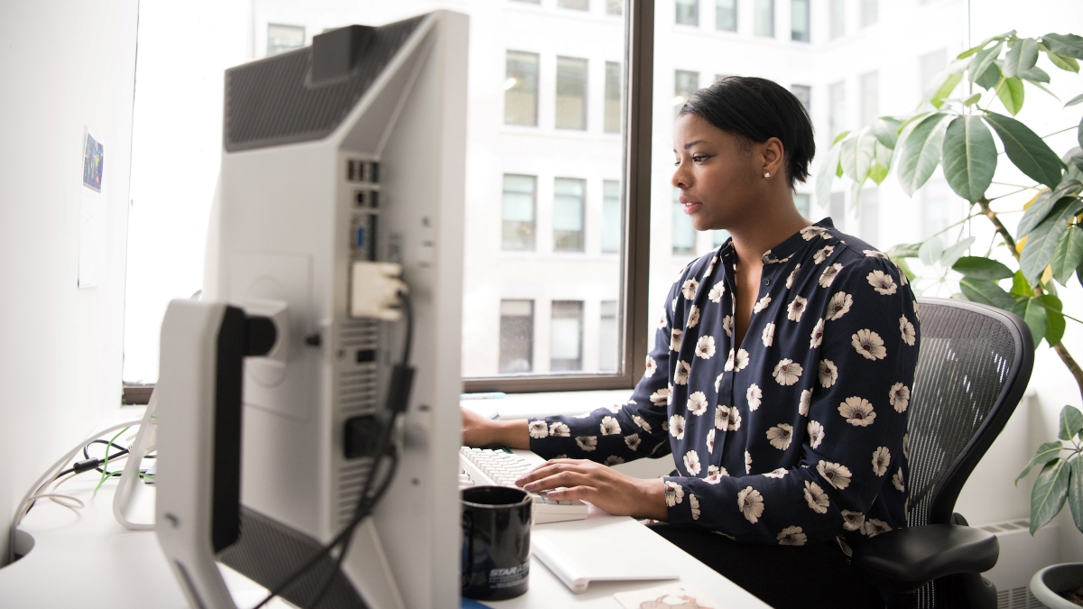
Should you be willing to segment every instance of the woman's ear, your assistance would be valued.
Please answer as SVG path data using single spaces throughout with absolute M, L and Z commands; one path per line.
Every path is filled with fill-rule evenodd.
M 784 160 L 785 154 L 784 147 L 781 141 L 776 137 L 771 137 L 761 145 L 762 165 L 762 172 L 765 178 L 773 178 L 777 176 L 781 178 L 785 168 Z

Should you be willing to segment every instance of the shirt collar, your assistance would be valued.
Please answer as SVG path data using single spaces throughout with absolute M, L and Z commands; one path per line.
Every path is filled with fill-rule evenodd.
M 835 227 L 830 218 L 825 218 L 799 231 L 763 254 L 762 259 L 765 264 L 777 264 L 786 262 L 805 244 L 814 237 L 823 235 Z

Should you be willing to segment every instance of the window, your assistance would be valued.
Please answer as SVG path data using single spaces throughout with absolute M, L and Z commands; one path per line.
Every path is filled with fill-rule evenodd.
M 535 226 L 536 180 L 535 176 L 505 174 L 503 178 L 503 189 L 502 212 L 503 219 L 502 236 L 502 249 L 509 250 L 531 251 L 535 249 Z
M 863 28 L 877 23 L 878 19 L 878 0 L 860 0 L 860 7 L 861 27 Z
M 556 106 L 556 115 L 555 126 L 559 129 L 585 130 L 587 126 L 587 59 L 557 57 Z
M 936 75 L 947 67 L 947 53 L 946 49 L 937 49 L 937 50 L 924 54 L 919 57 L 919 81 L 917 91 L 921 92 L 928 86 Z
M 499 372 L 504 374 L 530 373 L 533 369 L 534 302 L 530 300 L 501 300 L 500 309 Z
M 765 37 L 774 37 L 774 0 L 754 0 L 754 32 L 756 36 Z
M 606 14 L 608 15 L 621 16 L 623 13 L 623 6 L 624 0 L 606 0 Z
M 712 235 L 712 246 L 716 248 L 724 244 L 726 240 L 730 238 L 730 233 L 726 230 L 715 230 L 711 231 Z
M 828 213 L 837 229 L 845 231 L 846 218 L 845 205 L 845 193 L 841 192 L 833 192 L 830 196 Z
M 810 217 L 810 204 L 811 198 L 809 194 L 801 193 L 795 193 L 793 196 L 794 203 L 797 210 L 801 215 L 807 219 Z
M 599 325 L 598 366 L 599 372 L 613 372 L 618 371 L 619 343 L 618 309 L 616 300 L 600 301 Z
M 620 245 L 621 225 L 621 201 L 620 182 L 615 180 L 604 180 L 603 185 L 603 198 L 601 248 L 602 253 L 618 253 Z
M 869 124 L 879 116 L 879 86 L 878 71 L 874 71 L 861 75 L 859 80 L 861 99 L 861 125 L 864 126 Z
M 554 187 L 553 220 L 554 251 L 582 252 L 584 248 L 583 237 L 584 214 L 585 180 L 568 178 L 556 178 Z
M 675 15 L 675 24 L 684 25 L 698 26 L 698 0 L 676 0 L 675 5 L 676 12 Z
M 941 179 L 933 179 L 926 183 L 920 190 L 921 203 L 922 239 L 926 239 L 943 231 L 948 227 L 952 216 L 950 207 L 952 199 L 952 195 L 945 180 Z
M 684 104 L 698 88 L 699 72 L 680 70 L 675 70 L 675 82 L 673 103 L 674 109 L 674 118 L 678 115 Z
M 696 232 L 688 215 L 684 213 L 683 206 L 679 200 L 681 190 L 674 188 L 673 193 L 672 218 L 672 254 L 677 255 L 686 255 L 695 253 Z
M 296 49 L 301 48 L 305 46 L 305 28 L 301 26 L 274 24 L 268 24 L 267 35 L 267 45 L 266 56 L 268 57 Z
M 829 0 L 829 35 L 832 40 L 842 37 L 845 33 L 845 0 Z
M 728 31 L 737 32 L 737 0 L 716 0 L 716 29 L 720 31 Z
M 840 82 L 829 84 L 829 135 L 832 140 L 839 134 L 846 130 L 846 123 L 845 82 Z
M 537 107 L 539 54 L 508 50 L 506 58 L 506 79 L 504 84 L 505 94 L 505 124 L 537 126 Z
M 793 41 L 806 42 L 810 42 L 810 0 L 791 0 L 791 38 Z
M 582 301 L 553 301 L 551 313 L 550 342 L 550 371 L 557 372 L 578 371 L 582 370 L 582 337 L 583 305 Z
M 558 0 L 557 5 L 561 8 L 573 9 L 574 10 L 589 11 L 589 0 Z
M 790 86 L 790 90 L 801 103 L 807 112 L 811 115 L 811 87 L 806 85 L 801 85 L 795 84 Z
M 875 247 L 879 247 L 879 193 L 876 187 L 862 189 L 859 195 L 859 208 L 860 212 L 859 223 L 859 232 L 857 236 Z
M 622 111 L 621 96 L 622 87 L 621 82 L 621 64 L 616 62 L 606 62 L 604 120 L 604 132 L 609 133 L 620 133 L 621 127 L 621 115 Z

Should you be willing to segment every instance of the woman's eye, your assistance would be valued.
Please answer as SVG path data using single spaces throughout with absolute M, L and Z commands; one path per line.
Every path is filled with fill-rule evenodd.
M 708 158 L 710 158 L 706 155 L 694 155 L 691 157 L 694 163 L 700 163 L 704 161 Z

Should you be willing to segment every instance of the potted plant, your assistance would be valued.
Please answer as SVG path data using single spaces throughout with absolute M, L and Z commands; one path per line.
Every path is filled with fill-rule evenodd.
M 817 198 L 825 208 L 836 176 L 851 181 L 854 203 L 868 179 L 880 185 L 894 169 L 903 190 L 912 196 L 940 166 L 951 190 L 971 204 L 966 218 L 920 243 L 897 246 L 888 252 L 911 281 L 915 278 L 906 260 L 918 257 L 928 268 L 940 268 L 942 281 L 950 269 L 961 274 L 958 297 L 1011 311 L 1023 318 L 1033 334 L 1035 348 L 1044 340 L 1057 354 L 1075 380 L 1083 397 L 1083 369 L 1062 342 L 1067 320 L 1083 324 L 1078 316 L 1067 315 L 1057 293 L 1057 283 L 1065 287 L 1074 275 L 1083 284 L 1083 149 L 1076 145 L 1058 155 L 1044 139 L 1074 129 L 1078 143 L 1083 147 L 1083 120 L 1043 137 L 1015 117 L 1021 110 L 1028 90 L 1049 93 L 1050 74 L 1038 64 L 1077 74 L 1083 54 L 1083 37 L 1071 34 L 1049 34 L 1036 38 L 1022 38 L 1013 31 L 987 39 L 962 53 L 927 86 L 921 107 L 909 116 L 883 116 L 859 130 L 838 135 L 817 174 Z M 1080 435 L 1083 430 L 1083 412 L 1066 405 L 1061 414 L 1058 440 L 1044 443 L 1019 478 L 1025 477 L 1034 466 L 1042 466 L 1031 495 L 1031 534 L 1049 522 L 1068 502 L 1077 528 L 1083 531 L 1083 465 Z M 1040 571 L 1031 582 L 1035 595 L 1049 607 L 1076 606 L 1048 589 L 1060 591 L 1083 584 L 1082 563 L 1056 566 Z M 994 196 L 988 192 L 1005 158 L 1034 183 Z M 975 237 L 962 238 L 964 229 L 984 220 L 989 222 L 995 237 L 985 252 L 973 252 Z M 1014 236 L 1001 220 L 1000 214 L 1022 211 Z M 939 236 L 958 227 L 960 239 L 946 247 Z M 1064 104 L 1065 109 L 1083 103 L 1082 93 Z

